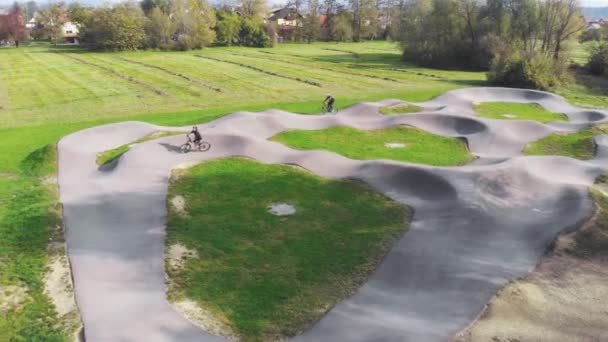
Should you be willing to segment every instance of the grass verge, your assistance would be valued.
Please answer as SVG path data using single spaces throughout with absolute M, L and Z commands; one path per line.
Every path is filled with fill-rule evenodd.
M 597 206 L 597 211 L 590 224 L 577 231 L 574 236 L 574 242 L 567 250 L 567 252 L 577 257 L 590 258 L 608 256 L 608 175 L 604 174 L 597 179 L 594 187 L 590 188 L 590 192 Z
M 568 117 L 563 114 L 548 111 L 538 104 L 532 103 L 491 102 L 484 102 L 475 106 L 475 110 L 480 117 L 507 120 L 531 120 L 543 123 L 558 121 L 568 121 Z
M 387 114 L 402 114 L 419 112 L 423 109 L 419 106 L 418 106 L 410 104 L 399 104 L 401 105 L 389 106 L 381 107 L 379 110 L 380 113 Z
M 528 155 L 554 155 L 565 156 L 583 160 L 588 160 L 593 158 L 595 153 L 595 144 L 593 140 L 594 136 L 601 134 L 605 134 L 608 126 L 604 125 L 599 125 L 586 129 L 579 132 L 567 134 L 559 133 L 552 134 L 544 138 L 528 144 L 524 149 L 524 153 Z
M 294 148 L 305 150 L 329 150 L 353 159 L 365 160 L 374 159 L 387 159 L 438 166 L 452 166 L 465 164 L 473 159 L 465 143 L 457 138 L 445 137 L 433 134 L 412 127 L 403 126 L 369 131 L 359 130 L 348 127 L 337 127 L 320 130 L 296 130 L 283 132 L 270 139 L 279 142 Z
M 184 134 L 184 132 L 164 131 L 158 131 L 160 132 L 155 132 L 148 135 L 131 143 L 122 145 L 113 149 L 112 149 L 98 153 L 96 159 L 96 163 L 99 165 L 104 165 L 112 162 L 117 159 L 125 153 L 129 151 L 130 147 L 135 144 L 142 143 L 151 140 L 157 139 L 163 137 Z
M 170 300 L 178 300 L 182 296 L 193 299 L 206 309 L 226 318 L 235 331 L 245 340 L 266 340 L 296 334 L 318 319 L 335 304 L 351 295 L 364 281 L 407 227 L 410 214 L 406 207 L 389 199 L 360 183 L 348 180 L 327 180 L 290 166 L 280 165 L 267 165 L 243 159 L 231 158 L 202 164 L 179 174 L 171 180 L 169 197 L 184 196 L 186 214 L 169 209 L 168 226 L 168 245 L 180 243 L 197 252 L 200 258 L 188 259 L 181 271 L 166 267 L 173 284 L 169 291 Z M 297 209 L 293 216 L 274 216 L 268 213 L 267 206 L 278 202 L 289 203 Z
M 29 154 L 21 163 L 21 172 L 10 177 L 0 177 L 0 236 L 2 237 L 0 245 L 0 291 L 0 311 L 0 341 L 68 341 L 79 326 L 79 318 L 77 312 L 71 311 L 67 317 L 59 317 L 51 300 L 46 294 L 43 278 L 48 260 L 47 246 L 51 243 L 64 241 L 61 229 L 60 207 L 57 198 L 57 186 L 52 180 L 56 173 L 56 151 L 54 145 L 47 145 Z

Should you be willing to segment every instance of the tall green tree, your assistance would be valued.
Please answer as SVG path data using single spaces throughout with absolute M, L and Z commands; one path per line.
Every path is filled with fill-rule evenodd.
M 135 50 L 143 47 L 145 42 L 145 31 L 144 29 L 145 17 L 140 7 L 129 3 L 119 4 L 119 5 L 99 7 L 95 9 L 87 26 L 85 40 L 91 47 L 96 49 L 119 50 Z
M 216 41 L 223 45 L 230 46 L 239 43 L 238 39 L 241 26 L 241 18 L 238 14 L 225 11 L 217 11 L 216 14 L 217 21 L 215 29 L 216 31 Z
M 303 25 L 303 38 L 309 43 L 310 43 L 318 39 L 320 35 L 321 27 L 319 15 L 320 7 L 318 0 L 307 0 L 307 13 L 302 21 Z
M 243 16 L 251 19 L 255 18 L 255 20 L 261 20 L 266 17 L 268 11 L 267 2 L 266 0 L 240 0 L 240 11 Z
M 199 49 L 209 45 L 215 40 L 215 32 L 213 28 L 216 22 L 215 13 L 205 0 L 174 0 L 172 4 L 172 18 L 176 26 L 177 43 L 179 48 L 183 50 L 192 49 Z
M 172 39 L 173 35 L 176 31 L 176 25 L 174 21 L 158 7 L 154 7 L 149 13 L 147 17 L 148 20 L 145 23 L 145 30 L 147 42 L 147 46 L 153 48 L 168 49 L 172 47 L 173 43 Z
M 353 36 L 353 32 L 352 28 L 353 26 L 352 19 L 352 15 L 348 11 L 344 10 L 340 10 L 337 15 L 333 16 L 330 21 L 331 21 L 331 34 L 332 40 L 341 42 L 351 40 Z
M 352 12 L 353 40 L 358 41 L 363 38 L 370 38 L 374 36 L 376 32 L 378 15 L 375 0 L 349 0 L 350 8 Z

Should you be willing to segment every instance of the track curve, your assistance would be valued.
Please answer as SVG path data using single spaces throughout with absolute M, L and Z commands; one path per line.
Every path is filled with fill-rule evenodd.
M 414 208 L 414 215 L 410 230 L 391 250 L 380 266 L 354 296 L 335 306 L 317 323 L 292 340 L 299 341 L 445 341 L 474 319 L 494 293 L 508 281 L 529 273 L 558 233 L 578 227 L 592 213 L 593 205 L 585 188 L 605 169 L 608 158 L 606 135 L 597 137 L 598 150 L 597 159 L 587 162 L 560 157 L 523 157 L 520 152 L 525 144 L 557 131 L 574 131 L 593 123 L 606 121 L 607 112 L 582 110 L 572 106 L 559 96 L 544 92 L 498 88 L 474 88 L 452 91 L 421 105 L 424 111 L 418 114 L 388 116 L 379 114 L 378 107 L 401 102 L 393 100 L 359 104 L 331 116 L 307 116 L 272 110 L 259 113 L 239 112 L 199 126 L 213 146 L 209 152 L 182 154 L 176 152 L 184 137 L 166 137 L 134 146 L 109 169 L 100 171 L 95 163 L 96 153 L 128 143 L 160 129 L 184 130 L 134 122 L 126 122 L 87 129 L 65 137 L 58 143 L 60 196 L 63 205 L 69 255 L 72 266 L 77 300 L 84 323 L 86 339 L 92 341 L 211 341 L 224 339 L 206 333 L 175 313 L 165 299 L 164 256 L 165 203 L 170 169 L 180 164 L 233 156 L 249 157 L 265 163 L 295 164 L 323 177 L 360 179 L 389 196 Z M 328 151 L 298 151 L 266 139 L 287 129 L 319 129 L 341 125 L 370 130 L 398 125 L 410 125 L 439 134 L 466 138 L 472 152 L 480 157 L 475 163 L 461 167 L 441 168 L 382 160 L 358 161 Z M 536 102 L 553 111 L 564 112 L 572 121 L 557 125 L 523 121 L 501 121 L 475 117 L 472 103 L 484 101 Z

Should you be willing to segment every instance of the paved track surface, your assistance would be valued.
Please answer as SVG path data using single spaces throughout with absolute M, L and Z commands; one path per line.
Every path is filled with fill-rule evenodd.
M 76 294 L 88 341 L 210 341 L 224 339 L 207 334 L 173 311 L 165 297 L 164 269 L 165 203 L 170 170 L 180 164 L 233 156 L 249 157 L 264 163 L 295 164 L 324 177 L 361 179 L 391 197 L 412 207 L 415 213 L 410 229 L 392 249 L 380 266 L 354 296 L 337 305 L 318 322 L 293 340 L 300 341 L 445 341 L 474 320 L 494 293 L 508 281 L 529 273 L 559 233 L 577 228 L 594 210 L 586 188 L 602 171 L 608 160 L 608 136 L 597 137 L 598 150 L 596 159 L 587 162 L 561 157 L 522 157 L 521 151 L 525 144 L 554 132 L 579 130 L 594 122 L 606 121 L 608 111 L 582 110 L 572 106 L 560 97 L 544 92 L 498 88 L 475 88 L 449 92 L 422 105 L 423 113 L 402 115 L 380 115 L 378 107 L 401 102 L 396 100 L 360 104 L 330 116 L 300 115 L 274 110 L 257 113 L 238 112 L 199 127 L 213 147 L 207 152 L 177 153 L 184 136 L 167 137 L 136 145 L 110 167 L 100 170 L 95 163 L 96 153 L 133 141 L 157 130 L 185 130 L 132 122 L 107 125 L 81 131 L 65 137 L 59 142 L 59 183 Z M 369 130 L 399 125 L 411 125 L 437 134 L 466 138 L 472 152 L 480 157 L 469 166 L 442 168 L 388 161 L 356 161 L 328 151 L 298 151 L 266 139 L 286 129 L 320 129 L 339 125 Z M 543 124 L 530 121 L 503 121 L 475 117 L 472 103 L 485 101 L 535 102 L 550 110 L 566 114 L 571 122 Z

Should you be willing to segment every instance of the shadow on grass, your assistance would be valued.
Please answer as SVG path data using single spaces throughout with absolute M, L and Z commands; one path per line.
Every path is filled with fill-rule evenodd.
M 575 75 L 576 83 L 585 87 L 590 94 L 598 96 L 608 96 L 608 77 L 595 76 L 587 73 L 583 70 L 579 70 Z

